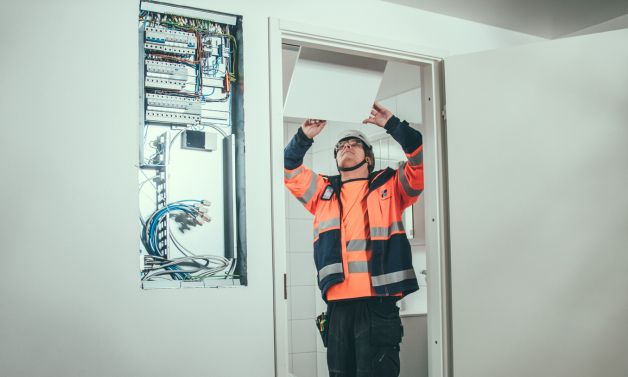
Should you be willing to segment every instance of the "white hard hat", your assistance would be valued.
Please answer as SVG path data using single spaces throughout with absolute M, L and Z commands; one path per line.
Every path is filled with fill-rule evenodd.
M 349 171 L 358 168 L 366 162 L 366 158 L 369 157 L 371 161 L 369 165 L 369 172 L 372 172 L 374 168 L 375 158 L 373 153 L 372 146 L 365 134 L 360 131 L 356 130 L 350 130 L 342 132 L 338 135 L 338 142 L 349 139 L 358 139 L 364 144 L 365 156 L 365 160 L 350 168 L 341 168 L 337 166 L 339 171 Z M 334 160 L 337 156 L 337 151 L 334 147 Z
M 340 141 L 355 138 L 360 140 L 369 148 L 367 149 L 372 149 L 372 146 L 365 134 L 358 130 L 347 130 L 349 131 L 344 131 L 339 134 L 338 137 L 338 141 Z

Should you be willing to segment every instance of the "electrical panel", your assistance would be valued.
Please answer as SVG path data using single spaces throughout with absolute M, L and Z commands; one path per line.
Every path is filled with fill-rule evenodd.
M 139 154 L 139 196 L 141 229 L 139 247 L 141 285 L 143 289 L 236 286 L 247 285 L 245 220 L 246 208 L 244 192 L 244 125 L 243 120 L 242 17 L 148 1 L 140 3 L 139 21 L 140 93 Z

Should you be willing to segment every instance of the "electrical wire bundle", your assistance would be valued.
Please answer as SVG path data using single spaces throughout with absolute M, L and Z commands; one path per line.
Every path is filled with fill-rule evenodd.
M 231 89 L 231 82 L 237 80 L 237 56 L 238 52 L 236 39 L 227 25 L 223 27 L 206 20 L 192 19 L 186 17 L 143 11 L 140 14 L 140 21 L 151 26 L 158 25 L 175 30 L 181 30 L 195 34 L 197 48 L 194 54 L 188 59 L 164 53 L 151 53 L 147 55 L 152 59 L 166 61 L 172 61 L 194 67 L 197 73 L 194 93 L 184 93 L 201 99 L 206 102 L 224 102 L 228 100 Z M 203 73 L 215 75 L 223 72 L 218 70 L 217 66 L 218 56 L 212 66 L 208 62 L 209 58 L 203 46 L 211 37 L 220 37 L 226 47 L 231 51 L 230 58 L 226 61 L 226 65 L 223 90 L 226 94 L 224 98 L 217 99 L 205 96 L 202 91 L 203 85 Z M 177 91 L 173 93 L 182 93 Z
M 142 241 L 149 255 L 144 258 L 145 274 L 142 279 L 143 280 L 165 275 L 169 275 L 176 280 L 200 280 L 224 270 L 228 267 L 231 261 L 225 257 L 214 255 L 196 255 L 181 244 L 169 230 L 168 235 L 174 246 L 181 251 L 184 257 L 168 259 L 160 245 L 160 230 L 159 224 L 163 221 L 167 221 L 169 214 L 175 213 L 184 215 L 188 220 L 200 225 L 211 220 L 207 215 L 209 202 L 205 200 L 181 200 L 169 204 L 153 213 L 143 224 Z

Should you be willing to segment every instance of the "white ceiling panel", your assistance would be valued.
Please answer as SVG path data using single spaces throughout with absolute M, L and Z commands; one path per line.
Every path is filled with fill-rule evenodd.
M 421 76 L 420 66 L 416 64 L 409 64 L 393 61 L 389 61 L 385 70 L 383 79 L 377 95 L 377 99 L 386 99 L 397 95 L 420 87 L 420 74 Z
M 284 117 L 324 119 L 333 121 L 358 123 L 368 115 L 373 102 L 376 98 L 386 66 L 386 61 L 334 52 L 301 47 L 297 61 L 293 71 L 284 108 Z

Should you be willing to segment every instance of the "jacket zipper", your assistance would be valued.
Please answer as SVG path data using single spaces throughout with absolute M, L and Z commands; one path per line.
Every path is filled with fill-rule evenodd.
M 370 184 L 373 180 L 377 179 L 379 176 L 385 172 L 385 170 L 382 170 L 377 176 L 373 177 L 373 179 L 369 181 L 369 190 L 367 194 L 367 212 L 368 210 L 368 199 L 371 194 L 371 193 L 375 191 L 371 189 Z M 384 271 L 384 257 L 380 258 L 381 263 L 381 267 L 380 271 Z M 387 286 L 384 286 L 385 295 L 388 296 L 389 292 Z M 369 221 L 369 229 L 371 221 L 370 218 L 370 214 L 368 215 Z M 370 234 L 370 228 L 369 231 L 369 237 L 373 237 Z M 371 241 L 371 245 L 373 245 L 372 239 Z M 371 285 L 372 287 L 372 283 L 371 281 Z
M 345 280 L 344 261 L 343 254 L 342 256 L 343 231 L 343 208 L 340 194 L 342 182 L 341 182 L 337 192 L 336 189 L 333 184 L 332 187 L 336 193 L 338 203 L 339 207 L 339 216 L 340 238 L 340 250 L 341 262 L 343 266 L 343 281 Z

